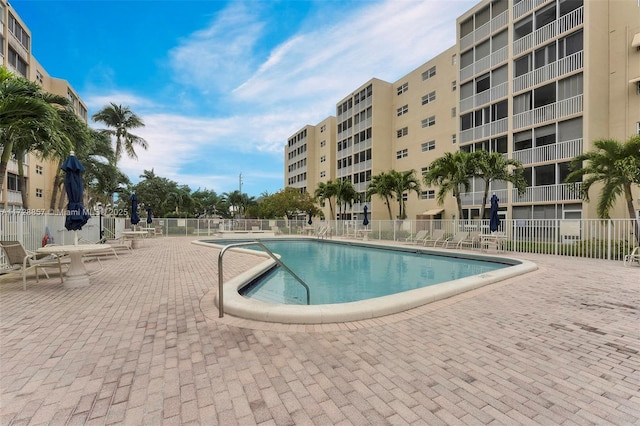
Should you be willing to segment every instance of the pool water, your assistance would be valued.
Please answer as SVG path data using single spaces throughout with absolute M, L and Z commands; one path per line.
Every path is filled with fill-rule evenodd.
M 261 240 L 271 251 L 280 255 L 282 261 L 310 287 L 310 301 L 311 305 L 343 303 L 358 301 L 407 291 L 484 273 L 511 266 L 501 263 L 371 247 L 366 247 L 313 240 Z M 286 271 L 281 268 L 274 268 L 269 272 L 240 290 L 245 297 L 271 303 L 288 304 L 306 304 L 306 292 L 303 286 Z M 247 246 L 246 248 L 261 250 L 258 246 Z M 231 244 L 230 240 L 220 244 Z

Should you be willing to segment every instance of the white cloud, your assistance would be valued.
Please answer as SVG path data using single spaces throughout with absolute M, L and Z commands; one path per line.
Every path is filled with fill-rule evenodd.
M 272 192 L 282 185 L 282 151 L 288 137 L 307 124 L 313 125 L 334 113 L 336 102 L 373 77 L 395 81 L 455 43 L 455 18 L 475 4 L 476 0 L 454 1 L 414 0 L 398 1 L 391 0 L 381 3 L 356 3 L 359 9 L 331 16 L 341 18 L 322 26 L 323 7 L 336 9 L 335 2 L 319 2 L 320 10 L 305 21 L 316 25 L 300 25 L 313 30 L 298 32 L 271 49 L 271 54 L 261 63 L 252 53 L 261 40 L 265 26 L 283 23 L 259 21 L 254 2 L 249 6 L 235 1 L 214 19 L 209 27 L 191 34 L 169 53 L 175 84 L 184 88 L 194 87 L 209 99 L 211 90 L 221 91 L 211 112 L 202 109 L 192 117 L 180 112 L 166 113 L 175 106 L 157 106 L 150 100 L 124 92 L 86 98 L 88 105 L 100 108 L 109 101 L 132 106 L 147 126 L 134 132 L 149 141 L 149 151 L 139 153 L 140 161 L 123 158 L 120 166 L 135 182 L 144 169 L 154 168 L 156 174 L 196 188 L 207 188 L 222 192 L 232 191 L 239 185 L 237 172 L 224 172 L 212 165 L 226 163 L 227 168 L 245 169 L 246 181 L 272 182 L 271 186 L 259 187 L 254 196 L 266 188 Z M 248 168 L 244 163 L 246 156 L 264 153 L 265 160 Z M 200 163 L 210 169 L 197 175 L 185 165 Z M 182 90 L 177 90 L 175 105 L 181 104 Z

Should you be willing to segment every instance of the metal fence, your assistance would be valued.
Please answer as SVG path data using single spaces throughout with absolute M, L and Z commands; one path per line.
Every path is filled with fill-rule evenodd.
M 307 220 L 221 219 L 203 218 L 199 219 L 155 218 L 151 226 L 162 230 L 162 236 L 190 236 L 196 239 L 230 237 L 252 237 L 276 235 L 283 236 L 317 236 L 321 229 L 330 229 L 329 237 L 363 239 L 404 243 L 421 230 L 432 232 L 437 229 L 444 231 L 445 235 L 451 237 L 459 233 L 472 233 L 489 234 L 489 220 L 373 220 L 365 227 L 361 221 L 326 221 L 314 220 L 310 225 Z M 502 220 L 498 232 L 504 236 L 502 247 L 505 251 L 570 256 L 614 260 L 622 260 L 638 243 L 638 223 L 628 219 L 599 220 L 595 219 L 569 220 L 551 219 Z M 25 212 L 0 210 L 0 240 L 20 240 L 28 250 L 34 250 L 40 247 L 47 226 L 57 244 L 68 244 L 74 242 L 74 233 L 64 229 L 64 215 L 39 214 L 29 214 Z M 101 226 L 107 236 L 120 237 L 122 231 L 131 227 L 129 219 L 93 216 L 77 235 L 85 240 L 98 242 Z M 0 261 L 3 265 L 4 256 L 0 254 Z M 140 226 L 148 226 L 141 220 Z

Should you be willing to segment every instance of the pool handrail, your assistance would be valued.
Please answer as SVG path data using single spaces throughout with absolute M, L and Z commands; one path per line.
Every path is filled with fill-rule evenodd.
M 219 311 L 219 318 L 224 317 L 223 298 L 223 254 L 229 249 L 243 246 L 254 245 L 258 245 L 280 266 L 290 273 L 306 290 L 306 304 L 310 306 L 310 291 L 308 285 L 288 267 L 270 250 L 261 242 L 256 240 L 257 241 L 250 241 L 230 244 L 223 247 L 218 256 L 219 286 L 219 295 L 218 299 Z

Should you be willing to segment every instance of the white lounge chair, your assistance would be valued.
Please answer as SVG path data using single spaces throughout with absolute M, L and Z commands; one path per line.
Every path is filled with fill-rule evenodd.
M 444 235 L 445 237 L 445 231 L 441 229 L 436 229 L 427 237 L 423 240 L 423 245 L 426 246 L 430 244 L 434 247 L 439 243 L 443 242 L 445 240 Z
M 462 243 L 462 242 L 466 240 L 468 236 L 468 233 L 464 232 L 459 232 L 453 236 L 448 238 L 442 242 L 442 246 L 446 248 L 454 247 L 459 249 Z
M 428 235 L 428 231 L 426 230 L 419 230 L 415 235 L 411 235 L 405 239 L 405 242 L 410 243 L 417 244 L 418 242 L 422 242 Z
M 624 256 L 624 260 L 623 262 L 624 266 L 631 266 L 632 264 L 636 264 L 640 267 L 640 246 L 636 246 L 632 251 L 630 254 Z

